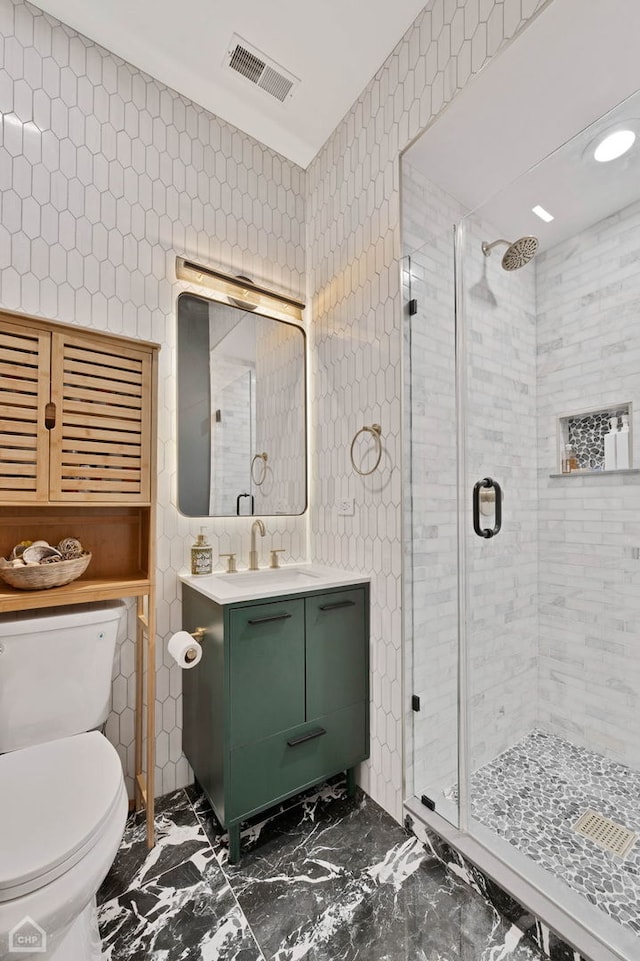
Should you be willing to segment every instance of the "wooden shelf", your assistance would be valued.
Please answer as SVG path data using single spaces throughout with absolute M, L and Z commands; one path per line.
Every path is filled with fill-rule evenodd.
M 27 610 L 136 596 L 147 593 L 151 587 L 151 580 L 141 572 L 138 577 L 84 578 L 63 586 L 43 590 L 31 591 L 18 590 L 0 581 L 0 612 Z

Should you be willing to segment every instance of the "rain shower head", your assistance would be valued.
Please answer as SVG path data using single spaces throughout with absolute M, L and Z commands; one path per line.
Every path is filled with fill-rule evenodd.
M 503 239 L 498 239 L 492 243 L 482 242 L 482 251 L 486 258 L 490 256 L 492 248 L 499 244 L 505 244 L 507 247 L 502 259 L 502 265 L 503 269 L 510 271 L 518 269 L 527 264 L 536 254 L 538 247 L 538 238 L 529 235 L 521 238 L 512 243 Z

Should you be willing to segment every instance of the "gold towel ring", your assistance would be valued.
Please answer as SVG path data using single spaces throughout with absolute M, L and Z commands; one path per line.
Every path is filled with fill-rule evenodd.
M 363 426 L 355 435 L 352 441 L 350 451 L 350 457 L 353 468 L 359 475 L 366 476 L 372 474 L 378 467 L 380 463 L 382 455 L 381 427 L 378 423 L 371 426 Z M 374 437 L 377 447 L 377 456 L 373 467 L 369 470 L 361 470 L 356 464 L 354 460 L 354 447 L 359 436 L 364 432 L 368 432 Z
M 261 486 L 265 481 L 267 473 L 267 467 L 268 455 L 266 452 L 262 452 L 255 455 L 252 460 L 251 465 L 251 477 L 256 486 Z M 260 460 L 262 461 L 262 473 L 259 480 L 255 477 L 255 471 L 256 461 Z

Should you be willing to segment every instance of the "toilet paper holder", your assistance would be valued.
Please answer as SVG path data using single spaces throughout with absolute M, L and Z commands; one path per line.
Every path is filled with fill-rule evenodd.
M 202 627 L 198 627 L 193 632 L 189 632 L 194 639 L 200 644 L 204 638 L 206 632 L 206 628 Z M 193 661 L 197 656 L 196 650 L 188 650 L 185 655 L 185 659 L 189 662 Z

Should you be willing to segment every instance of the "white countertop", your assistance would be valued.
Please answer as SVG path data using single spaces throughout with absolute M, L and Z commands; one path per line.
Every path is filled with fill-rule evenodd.
M 302 563 L 294 565 L 286 565 L 274 570 L 267 568 L 256 571 L 241 571 L 232 574 L 220 572 L 204 575 L 179 574 L 179 580 L 221 605 L 319 590 L 330 589 L 369 582 L 370 576 L 334 568 L 325 567 L 312 563 Z

